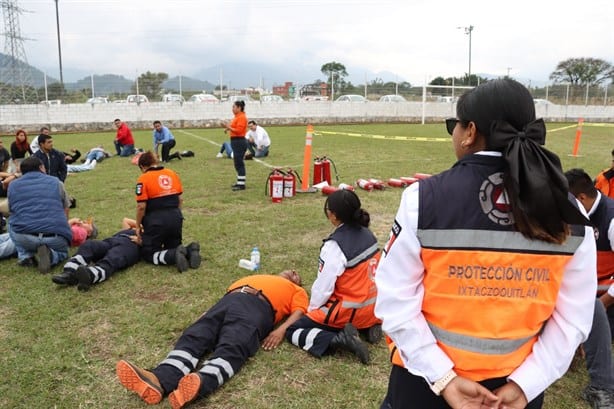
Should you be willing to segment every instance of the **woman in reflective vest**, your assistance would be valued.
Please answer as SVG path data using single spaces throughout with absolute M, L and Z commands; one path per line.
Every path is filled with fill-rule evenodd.
M 370 220 L 369 213 L 362 209 L 360 200 L 353 191 L 340 189 L 328 196 L 324 208 L 325 215 L 335 228 L 334 232 L 325 240 L 320 251 L 318 276 L 312 286 L 310 302 L 307 315 L 288 328 L 285 336 L 290 342 L 317 357 L 332 352 L 338 348 L 349 350 L 359 357 L 363 363 L 367 363 L 369 359 L 368 349 L 358 337 L 358 330 L 364 330 L 367 340 L 375 343 L 381 336 L 380 320 L 375 317 L 374 310 L 377 291 L 373 278 L 373 270 L 379 258 L 379 250 L 377 240 L 368 227 Z
M 541 408 L 545 389 L 566 372 L 576 349 L 590 331 L 596 285 L 595 276 L 595 244 L 592 230 L 575 202 L 570 201 L 567 184 L 557 156 L 543 148 L 546 131 L 542 120 L 536 120 L 533 98 L 524 86 L 508 78 L 487 82 L 465 93 L 457 102 L 457 117 L 445 120 L 458 161 L 451 169 L 412 185 L 405 191 L 375 277 L 378 290 L 376 313 L 390 342 L 393 367 L 383 408 L 479 408 L 484 407 Z

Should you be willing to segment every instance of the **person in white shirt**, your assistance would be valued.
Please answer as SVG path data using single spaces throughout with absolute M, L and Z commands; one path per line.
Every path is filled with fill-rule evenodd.
M 260 126 L 254 121 L 250 120 L 248 123 L 248 127 L 249 131 L 247 132 L 246 137 L 248 141 L 248 148 L 251 157 L 256 157 L 256 158 L 268 156 L 271 143 L 270 137 L 265 129 Z
M 31 153 L 31 155 L 37 152 L 40 148 L 39 140 L 38 136 L 34 138 L 33 139 L 30 145 Z M 50 131 L 48 127 L 45 126 L 40 129 L 40 133 L 39 136 L 42 135 L 49 135 Z
M 569 197 L 568 187 L 557 156 L 544 148 L 546 129 L 543 119 L 536 119 L 533 97 L 522 84 L 510 79 L 499 79 L 484 83 L 462 95 L 457 102 L 456 117 L 445 120 L 458 161 L 451 169 L 411 185 L 405 190 L 387 243 L 375 274 L 377 289 L 375 315 L 383 320 L 382 328 L 392 342 L 389 346 L 393 364 L 387 393 L 382 408 L 400 409 L 411 408 L 542 408 L 545 389 L 567 371 L 577 348 L 590 332 L 595 301 L 596 281 L 596 248 L 593 230 L 584 214 Z

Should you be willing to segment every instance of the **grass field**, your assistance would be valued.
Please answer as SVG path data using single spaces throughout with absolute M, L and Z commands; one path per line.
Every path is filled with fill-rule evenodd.
M 0 261 L 0 396 L 1 408 L 143 408 L 145 404 L 120 386 L 115 376 L 115 363 L 125 358 L 145 367 L 154 366 L 164 358 L 183 329 L 221 296 L 232 281 L 250 273 L 237 267 L 239 258 L 248 258 L 253 245 L 261 247 L 263 273 L 274 273 L 291 267 L 300 272 L 308 289 L 315 278 L 320 243 L 333 230 L 323 213 L 323 195 L 305 193 L 276 205 L 264 194 L 266 178 L 273 166 L 302 170 L 305 127 L 271 127 L 272 153 L 265 161 L 247 161 L 247 191 L 231 193 L 230 186 L 236 180 L 231 160 L 214 158 L 225 136 L 220 129 L 173 129 L 179 150 L 194 150 L 196 157 L 172 162 L 169 167 L 180 173 L 184 186 L 184 240 L 200 240 L 204 262 L 199 269 L 180 274 L 172 267 L 157 267 L 141 263 L 82 294 L 74 288 L 60 288 L 35 270 L 17 267 L 15 259 Z M 386 346 L 383 342 L 371 347 L 372 363 L 364 367 L 352 356 L 336 355 L 318 360 L 286 343 L 273 352 L 260 351 L 235 378 L 212 396 L 191 406 L 195 408 L 290 408 L 307 409 L 330 408 L 378 408 L 385 392 L 390 367 Z M 416 172 L 437 173 L 451 166 L 455 159 L 444 125 L 346 125 L 316 127 L 312 154 L 330 156 L 337 166 L 340 182 L 353 183 L 359 177 L 387 178 L 411 175 Z M 78 199 L 78 207 L 70 212 L 73 217 L 94 217 L 103 238 L 119 230 L 122 216 L 135 217 L 134 185 L 140 171 L 127 158 L 113 157 L 99 164 L 95 170 L 68 176 L 67 191 Z M 614 127 L 585 125 L 578 157 L 570 157 L 576 129 L 575 124 L 549 124 L 548 148 L 560 155 L 564 168 L 583 167 L 592 176 L 610 164 L 614 138 Z M 358 191 L 364 207 L 372 214 L 372 229 L 383 246 L 399 202 L 401 190 L 392 188 L 382 191 Z M 582 362 L 546 392 L 546 408 L 588 408 L 579 396 L 588 379 Z M 79 148 L 82 152 L 99 143 L 112 150 L 113 132 L 54 136 L 56 149 Z M 150 149 L 151 131 L 136 131 L 137 147 Z M 4 137 L 6 147 L 13 139 Z

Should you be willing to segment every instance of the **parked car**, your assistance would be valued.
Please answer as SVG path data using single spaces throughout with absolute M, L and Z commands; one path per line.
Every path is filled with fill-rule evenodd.
M 328 96 L 314 95 L 304 95 L 304 96 L 297 100 L 306 102 L 317 101 L 328 101 Z
M 446 96 L 439 96 L 436 98 L 436 102 L 454 103 L 455 102 L 458 100 L 458 97 Z
M 162 96 L 162 102 L 170 102 L 182 104 L 185 102 L 185 98 L 182 95 L 178 94 L 166 94 Z
M 87 100 L 86 103 L 91 104 L 104 104 L 109 103 L 109 101 L 107 97 L 92 97 Z
M 56 100 L 51 100 L 41 101 L 40 104 L 49 105 L 58 105 L 62 104 L 62 101 L 59 99 L 54 99 Z
M 335 102 L 367 102 L 366 98 L 360 95 L 350 94 L 346 95 L 343 95 L 337 98 Z
M 126 102 L 129 103 L 138 103 L 136 104 L 144 103 L 148 103 L 149 101 L 147 97 L 147 96 L 139 94 L 140 95 L 128 95 L 126 99 Z
M 260 101 L 263 103 L 279 103 L 284 102 L 283 98 L 281 96 L 277 95 L 263 95 L 260 97 Z
M 546 99 L 540 99 L 538 98 L 533 100 L 536 106 L 549 106 L 556 105 Z
M 237 101 L 244 101 L 245 103 L 254 101 L 248 96 L 250 95 L 233 95 L 228 97 L 228 101 L 232 103 L 236 102 Z
M 407 101 L 403 96 L 399 95 L 385 95 L 381 97 L 380 97 L 379 101 L 382 102 L 391 102 L 395 103 L 402 102 L 407 102 Z
M 196 94 L 191 96 L 188 100 L 188 102 L 193 103 L 193 102 L 200 103 L 217 103 L 219 102 L 218 98 L 211 94 Z

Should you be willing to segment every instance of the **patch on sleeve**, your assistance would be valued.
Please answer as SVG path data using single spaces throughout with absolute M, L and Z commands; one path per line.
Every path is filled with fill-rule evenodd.
M 325 263 L 323 259 L 321 258 L 319 258 L 319 263 L 318 272 L 321 272 L 323 269 Z
M 383 250 L 384 257 L 386 256 L 399 235 L 402 229 L 400 225 L 396 219 L 395 220 L 392 226 L 389 239 Z
M 137 183 L 135 190 L 135 194 L 138 196 L 140 196 L 142 194 L 143 190 L 143 184 L 141 183 Z

